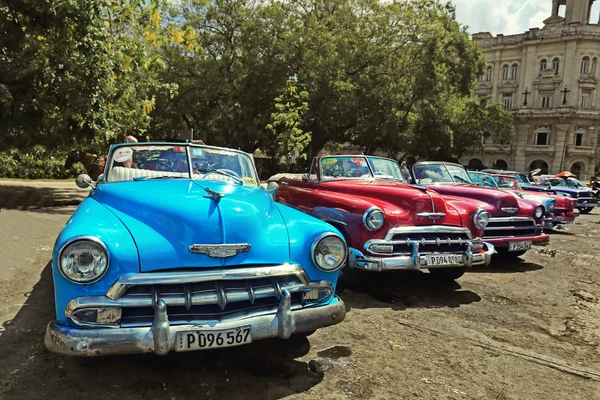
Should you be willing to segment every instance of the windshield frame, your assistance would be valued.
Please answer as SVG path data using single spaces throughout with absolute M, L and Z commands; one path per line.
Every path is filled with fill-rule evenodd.
M 392 159 L 384 157 L 365 155 L 340 154 L 336 155 L 328 155 L 317 157 L 315 158 L 317 179 L 318 182 L 328 182 L 342 180 L 364 180 L 366 179 L 371 180 L 375 179 L 380 180 L 391 180 L 403 183 L 405 182 L 403 178 L 399 163 Z M 356 159 L 360 158 L 363 159 L 367 166 L 370 177 L 353 176 L 347 177 L 348 176 L 343 176 L 325 179 L 323 177 L 323 170 L 322 165 L 323 159 L 338 159 L 342 158 L 347 159 Z M 370 161 L 375 159 L 378 160 L 384 160 L 387 162 L 391 162 L 397 166 L 400 178 L 383 178 L 375 174 L 374 166 Z M 313 168 L 311 164 L 311 171 L 308 173 L 311 174 Z
M 103 176 L 102 183 L 108 183 L 131 182 L 129 181 L 116 181 L 112 182 L 108 180 L 110 176 L 109 172 L 112 168 L 114 154 L 117 149 L 124 147 L 135 147 L 160 146 L 185 147 L 187 163 L 187 171 L 188 176 L 183 178 L 184 179 L 190 180 L 198 182 L 202 180 L 194 178 L 191 150 L 193 148 L 207 149 L 217 151 L 222 151 L 232 153 L 236 153 L 242 156 L 248 157 L 252 167 L 251 170 L 254 175 L 253 179 L 257 182 L 257 187 L 260 187 L 260 180 L 252 154 L 244 152 L 245 151 L 221 147 L 197 144 L 190 143 L 170 142 L 139 142 L 137 143 L 121 143 L 110 145 L 109 152 L 102 176 Z M 173 180 L 182 178 L 173 177 Z M 251 187 L 255 185 L 247 185 Z
M 494 178 L 493 174 L 483 172 L 475 171 L 467 171 L 467 173 L 471 179 L 474 185 L 481 187 L 493 189 L 499 189 L 497 183 Z M 472 177 L 472 175 L 480 176 L 489 178 L 489 179 L 493 184 L 493 186 L 478 185 L 474 180 Z M 483 178 L 482 181 L 483 183 Z
M 420 185 L 421 184 L 425 185 L 432 184 L 458 184 L 478 186 L 473 183 L 471 178 L 467 170 L 462 165 L 454 163 L 436 162 L 423 162 L 414 164 L 411 168 L 412 175 L 416 185 L 417 184 Z M 444 169 L 452 181 L 450 182 L 439 182 L 423 183 L 417 182 L 416 174 L 415 173 L 415 169 L 419 167 L 425 167 L 435 165 L 445 168 Z M 456 180 L 453 175 L 448 168 L 448 164 L 453 167 L 459 168 L 463 170 L 467 178 L 467 183 Z

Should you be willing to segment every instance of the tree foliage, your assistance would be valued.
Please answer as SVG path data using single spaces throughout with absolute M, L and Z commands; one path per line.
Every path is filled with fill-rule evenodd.
M 482 135 L 504 140 L 512 136 L 512 117 L 498 106 L 472 99 L 471 92 L 484 66 L 482 55 L 456 18 L 453 6 L 438 0 L 411 0 L 386 2 L 375 0 L 189 0 L 0 0 L 0 131 L 4 146 L 26 147 L 35 144 L 70 146 L 81 141 L 100 146 L 129 134 L 171 139 L 188 128 L 207 143 L 238 148 L 251 152 L 260 148 L 277 157 L 288 157 L 296 151 L 305 151 L 309 158 L 322 149 L 346 143 L 363 148 L 365 152 L 382 151 L 396 158 L 408 153 L 420 158 L 460 156 L 480 149 Z

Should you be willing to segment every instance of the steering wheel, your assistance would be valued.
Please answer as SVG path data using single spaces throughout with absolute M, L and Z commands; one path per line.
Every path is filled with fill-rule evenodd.
M 374 174 L 376 176 L 387 176 L 387 174 L 383 172 L 379 171 L 375 171 Z
M 157 171 L 171 172 L 175 172 L 175 171 L 172 165 L 170 165 L 168 160 L 163 159 L 159 159 L 157 166 Z

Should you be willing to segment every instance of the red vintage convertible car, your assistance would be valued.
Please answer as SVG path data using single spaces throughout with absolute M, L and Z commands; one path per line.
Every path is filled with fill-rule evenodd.
M 511 194 L 500 190 L 475 186 L 464 167 L 458 164 L 433 161 L 435 162 L 419 162 L 408 168 L 404 163 L 402 167 L 403 173 L 414 183 L 428 187 L 440 193 L 445 197 L 450 196 L 466 199 L 473 201 L 491 214 L 490 220 L 484 231 L 483 238 L 486 242 L 493 244 L 498 252 L 508 257 L 516 257 L 523 254 L 534 245 L 547 245 L 549 241 L 549 236 L 543 233 L 544 221 L 544 207 L 534 207 Z
M 494 251 L 493 246 L 480 239 L 489 218 L 489 213 L 471 202 L 460 199 L 445 199 L 437 193 L 424 187 L 415 187 L 403 183 L 399 165 L 394 160 L 361 155 L 335 155 L 315 158 L 309 174 L 302 176 L 276 175 L 269 180 L 278 184 L 276 200 L 301 210 L 328 222 L 337 227 L 345 237 L 350 247 L 349 266 L 365 270 L 376 271 L 406 269 L 426 269 L 441 279 L 455 279 L 463 275 L 466 267 L 488 264 Z

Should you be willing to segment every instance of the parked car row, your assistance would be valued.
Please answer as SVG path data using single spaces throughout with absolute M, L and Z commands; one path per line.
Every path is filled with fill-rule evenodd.
M 153 352 L 157 354 L 235 346 L 266 338 L 308 335 L 317 329 L 343 321 L 347 308 L 335 292 L 340 274 L 358 270 L 380 273 L 390 270 L 428 270 L 436 279 L 451 280 L 461 277 L 467 268 L 488 265 L 496 252 L 507 257 L 517 257 L 536 245 L 547 245 L 550 237 L 542 230 L 575 219 L 574 205 L 557 196 L 522 192 L 516 187 L 500 190 L 506 177 L 470 174 L 460 165 L 441 162 L 417 163 L 409 168 L 390 159 L 361 155 L 336 155 L 315 158 L 307 174 L 278 174 L 261 185 L 252 157 L 242 151 L 185 143 L 128 143 L 111 146 L 103 175 L 94 183 L 86 174 L 76 178 L 79 187 L 91 187 L 90 193 L 64 227 L 55 244 L 52 261 L 57 319 L 48 325 L 45 342 L 49 350 L 87 360 L 89 356 Z

